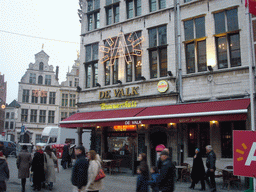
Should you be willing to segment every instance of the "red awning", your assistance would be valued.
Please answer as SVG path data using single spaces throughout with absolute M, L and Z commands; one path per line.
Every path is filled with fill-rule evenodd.
M 138 108 L 118 110 L 103 111 L 89 112 L 77 113 L 60 122 L 60 126 L 69 128 L 82 127 L 108 126 L 129 124 L 156 124 L 177 123 L 202 122 L 214 120 L 219 121 L 226 121 L 245 120 L 247 117 L 248 107 L 250 103 L 250 99 L 239 99 L 235 100 L 229 100 L 208 102 L 196 103 L 183 104 L 175 105 L 159 106 L 142 108 Z

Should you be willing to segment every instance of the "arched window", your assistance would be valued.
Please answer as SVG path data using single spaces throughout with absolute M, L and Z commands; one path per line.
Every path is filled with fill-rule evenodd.
M 39 65 L 39 70 L 42 71 L 44 70 L 44 66 L 43 62 L 40 62 Z
M 43 78 L 40 74 L 40 76 L 38 76 L 38 84 L 42 85 L 43 83 Z

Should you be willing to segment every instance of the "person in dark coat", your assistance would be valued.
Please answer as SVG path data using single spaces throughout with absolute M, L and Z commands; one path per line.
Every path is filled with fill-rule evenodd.
M 201 155 L 199 148 L 198 147 L 195 151 L 195 155 L 193 161 L 193 166 L 191 174 L 192 183 L 190 187 L 188 188 L 194 189 L 196 183 L 197 184 L 200 180 L 201 182 L 201 190 L 205 190 L 205 184 L 204 180 L 205 174 L 205 170 Z
M 158 169 L 157 167 L 153 166 L 150 171 L 151 173 L 151 180 L 148 181 L 148 183 L 151 187 L 152 188 L 152 192 L 159 192 L 158 179 L 159 176 Z
M 159 159 L 157 161 L 157 167 L 159 171 L 161 168 L 162 162 L 160 156 Z M 169 153 L 169 149 L 168 148 L 166 148 L 164 149 L 163 150 Z
M 42 182 L 46 181 L 45 180 L 44 163 L 44 153 L 41 148 L 42 147 L 36 146 L 36 148 L 37 148 L 32 161 L 32 165 L 31 170 L 33 173 L 33 182 L 34 190 L 36 190 L 40 191 L 42 187 Z
M 170 156 L 169 158 L 169 153 L 166 151 L 162 151 L 160 155 L 160 158 L 162 162 L 161 165 L 160 176 L 159 174 L 158 180 L 159 190 L 163 192 L 172 192 L 174 191 L 174 187 L 175 171 L 175 167 L 171 161 Z
M 144 175 L 148 180 L 149 178 L 149 169 L 147 163 L 147 157 L 145 153 L 141 153 L 140 155 L 139 153 L 138 159 L 140 162 L 139 166 L 143 169 L 142 175 L 143 173 Z
M 0 152 L 1 150 L 6 159 L 8 156 L 8 152 L 5 146 L 4 145 L 4 144 L 1 140 L 0 143 Z
M 68 166 L 69 168 L 69 164 L 71 161 L 71 157 L 69 152 L 70 148 L 70 145 L 68 141 L 67 141 L 63 148 L 62 159 L 61 164 L 63 168 L 63 169 L 67 169 Z
M 72 173 L 71 179 L 72 183 L 75 187 L 77 189 L 82 191 L 86 187 L 88 180 L 88 171 L 89 163 L 87 159 L 85 157 L 85 148 L 82 146 L 78 146 L 77 148 L 76 146 L 75 152 L 77 159 L 73 168 Z
M 148 179 L 145 166 L 139 166 L 137 169 L 137 175 L 138 173 L 136 187 L 136 192 L 148 192 L 149 190 L 148 183 Z
M 213 190 L 210 192 L 216 192 L 215 174 L 216 166 L 216 156 L 213 150 L 211 145 L 207 145 L 206 148 L 206 152 L 208 155 L 206 161 L 206 165 L 207 169 L 206 174 L 206 182 L 210 187 Z M 208 178 L 210 177 L 210 182 Z
M 23 192 L 25 192 L 26 178 L 29 178 L 30 173 L 30 169 L 29 171 L 32 162 L 32 158 L 30 153 L 28 152 L 27 147 L 28 146 L 24 145 L 23 144 L 22 149 L 17 157 L 16 163 L 18 170 L 18 178 L 21 179 L 22 191 Z
M 9 175 L 9 171 L 8 164 L 7 164 L 5 156 L 4 157 L 2 150 L 0 153 L 0 192 L 5 192 L 7 188 L 6 185 L 6 180 L 9 179 L 10 173 Z

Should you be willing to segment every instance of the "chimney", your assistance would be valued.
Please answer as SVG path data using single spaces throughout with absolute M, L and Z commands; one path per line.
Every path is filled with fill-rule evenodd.
M 55 77 L 58 82 L 59 79 L 58 77 L 59 73 L 59 66 L 56 66 L 56 77 Z

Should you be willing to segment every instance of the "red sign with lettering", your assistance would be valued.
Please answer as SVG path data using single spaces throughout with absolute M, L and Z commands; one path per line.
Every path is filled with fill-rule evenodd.
M 165 145 L 161 144 L 156 146 L 156 151 L 160 152 L 164 150 L 166 148 Z
M 255 177 L 256 175 L 256 132 L 252 131 L 241 131 L 235 130 L 237 131 L 233 131 L 233 161 L 234 175 L 244 176 L 249 177 Z

